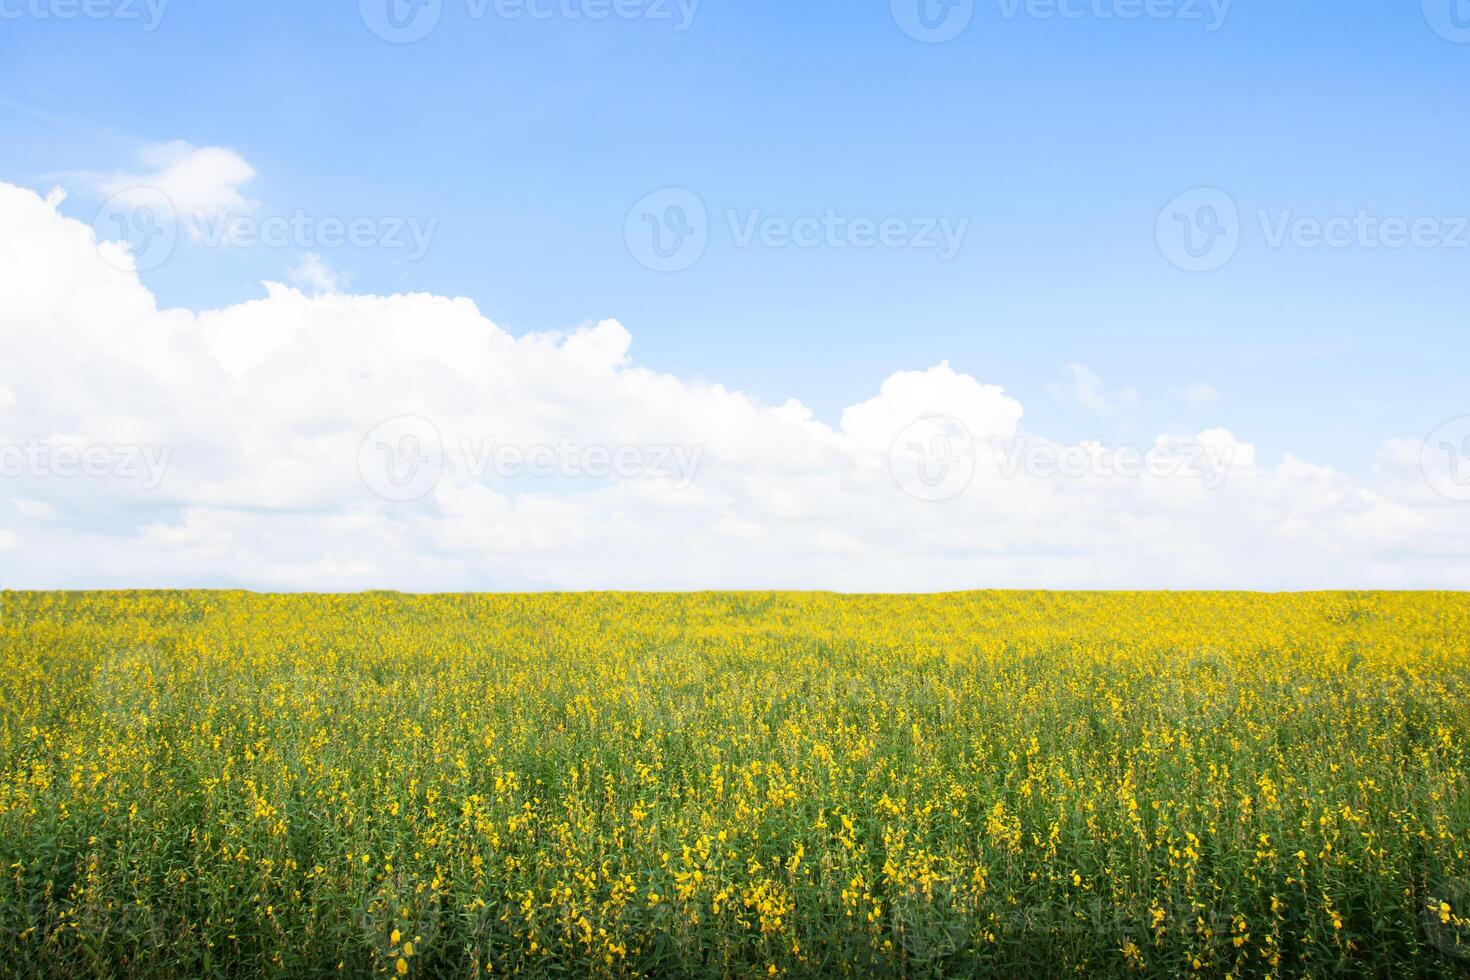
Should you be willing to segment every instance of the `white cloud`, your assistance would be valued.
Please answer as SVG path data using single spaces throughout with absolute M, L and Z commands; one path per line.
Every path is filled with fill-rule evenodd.
M 334 270 L 316 252 L 307 252 L 298 263 L 288 268 L 287 275 L 292 285 L 314 294 L 342 292 L 351 280 L 350 274 Z
M 1218 400 L 1219 394 L 1215 387 L 1207 383 L 1197 382 L 1186 387 L 1182 393 L 1183 399 L 1193 407 L 1199 407 Z
M 0 408 L 0 466 L 22 471 L 0 480 L 0 545 L 8 543 L 6 583 L 29 587 L 201 585 L 328 590 L 391 587 L 414 589 L 795 587 L 852 590 L 925 590 L 1001 586 L 1278 587 L 1463 585 L 1470 573 L 1464 513 L 1417 477 L 1413 449 L 1388 447 L 1372 485 L 1290 458 L 1273 468 L 1224 430 L 1160 439 L 1135 455 L 1113 446 L 1066 446 L 1025 431 L 1018 401 L 948 364 L 894 374 L 828 426 L 795 400 L 771 408 L 738 391 L 655 372 L 635 362 L 630 331 L 613 320 L 517 339 L 487 320 L 470 301 L 423 294 L 376 296 L 267 284 L 263 298 L 213 311 L 162 310 L 136 276 L 104 260 L 93 231 L 30 191 L 0 183 L 0 384 L 11 396 Z M 1114 406 L 1123 400 L 1074 370 L 1072 391 Z M 63 447 L 99 472 L 87 476 L 58 456 L 25 458 L 25 449 Z M 389 500 L 434 471 L 416 500 Z M 381 429 L 381 422 L 405 415 L 424 420 Z
M 1132 387 L 1127 387 L 1116 393 L 1110 393 L 1097 373 L 1085 365 L 1073 363 L 1065 366 L 1065 381 L 1048 385 L 1048 391 L 1055 397 L 1077 405 L 1094 414 L 1105 415 L 1136 405 L 1138 401 L 1138 392 Z
M 166 196 L 184 227 L 197 239 L 204 234 L 206 224 L 225 216 L 247 214 L 255 205 L 242 194 L 240 187 L 254 179 L 256 172 L 244 158 L 231 149 L 219 147 L 196 147 L 183 141 L 146 146 L 140 154 L 141 171 L 103 174 L 93 173 L 75 175 L 96 193 L 109 198 L 116 196 L 122 203 L 134 198 L 147 205 L 158 191 Z
M 58 514 L 56 507 L 48 502 L 17 498 L 12 501 L 16 514 L 27 520 L 49 520 L 55 518 Z

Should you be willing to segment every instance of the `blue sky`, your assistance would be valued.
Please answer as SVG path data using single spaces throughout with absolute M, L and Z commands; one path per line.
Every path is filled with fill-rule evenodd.
M 632 329 L 640 362 L 691 377 L 711 377 L 775 403 L 794 396 L 829 418 L 895 369 L 950 362 L 1019 396 L 1031 421 L 1072 437 L 1140 438 L 1167 425 L 1224 424 L 1270 452 L 1310 446 L 1317 460 L 1360 471 L 1381 439 L 1428 429 L 1466 406 L 1467 249 L 1266 248 L 1252 213 L 1261 208 L 1327 218 L 1360 210 L 1410 217 L 1470 215 L 1469 46 L 1440 38 L 1416 3 L 1234 2 L 1212 32 L 1213 10 L 1179 1 L 1168 18 L 1106 19 L 1111 2 L 1076 3 L 1077 19 L 1008 15 L 1003 0 L 978 3 L 968 30 L 947 43 L 920 43 L 903 34 L 886 2 L 700 2 L 686 31 L 662 19 L 472 18 L 467 0 L 447 0 L 438 29 L 416 44 L 387 44 L 368 31 L 353 2 L 202 4 L 174 1 L 151 32 L 141 20 L 19 17 L 0 24 L 0 176 L 40 188 L 59 172 L 118 169 L 145 144 L 175 140 L 234 148 L 258 171 L 246 193 L 272 210 L 438 218 L 433 244 L 417 263 L 367 248 L 322 254 L 362 291 L 422 290 L 470 297 L 514 333 L 615 315 Z M 944 262 L 930 251 L 736 248 L 723 213 L 953 216 L 971 221 L 960 256 Z M 1227 189 L 1246 215 L 1241 253 L 1217 273 L 1186 274 L 1165 261 L 1153 236 L 1156 214 L 1176 193 L 1202 185 Z M 621 231 L 630 206 L 664 185 L 696 189 L 720 228 L 697 266 L 671 275 L 649 272 L 630 258 Z M 163 302 L 200 308 L 249 298 L 294 255 L 238 249 L 181 255 L 145 278 Z M 1137 388 L 1137 406 L 1099 418 L 1046 393 L 1069 361 L 1088 365 L 1110 386 Z M 1214 386 L 1218 401 L 1193 407 L 1172 393 L 1195 382 Z
M 208 4 L 178 0 L 0 0 L 0 527 L 0 552 L 25 555 L 24 585 L 228 584 L 283 588 L 818 587 L 901 590 L 981 586 L 1464 586 L 1470 549 L 1470 339 L 1470 1 L 1058 0 L 352 0 Z M 1164 462 L 1209 455 L 1206 472 L 1056 474 L 1010 452 L 1035 437 L 1045 454 L 1167 446 Z M 546 453 L 570 441 L 575 456 L 542 473 L 487 471 L 495 445 Z M 111 482 L 78 482 L 45 451 L 90 446 Z M 123 250 L 112 230 L 152 215 L 162 193 L 169 234 Z M 587 448 L 632 451 L 629 472 L 590 474 Z M 395 476 L 427 480 L 403 500 Z M 140 446 L 159 472 L 136 473 Z

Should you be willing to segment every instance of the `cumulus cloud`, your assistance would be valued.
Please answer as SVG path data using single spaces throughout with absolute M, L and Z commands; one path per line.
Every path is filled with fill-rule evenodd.
M 1048 390 L 1053 396 L 1076 405 L 1094 414 L 1106 415 L 1137 405 L 1138 393 L 1134 388 L 1128 387 L 1116 392 L 1110 392 L 1099 375 L 1085 365 L 1073 363 L 1065 366 L 1065 377 L 1063 381 L 1049 385 Z
M 221 147 L 196 147 L 183 140 L 146 146 L 140 153 L 140 169 L 130 172 L 72 174 L 97 195 L 113 199 L 116 206 L 125 207 L 131 200 L 145 206 L 153 204 L 157 194 L 163 194 L 189 233 L 197 239 L 203 237 L 209 224 L 228 216 L 247 214 L 255 205 L 241 192 L 241 187 L 255 178 L 256 172 L 242 156 L 233 150 Z
M 314 294 L 339 292 L 346 288 L 352 276 L 334 269 L 315 252 L 307 252 L 299 262 L 289 267 L 287 271 L 287 276 L 292 285 Z
M 259 299 L 212 311 L 161 309 L 121 253 L 31 191 L 0 183 L 0 453 L 0 539 L 5 583 L 25 587 L 208 586 L 325 590 L 745 587 L 922 590 L 1015 586 L 1255 587 L 1463 585 L 1470 570 L 1463 510 L 1411 476 L 1415 452 L 1398 446 L 1383 454 L 1372 486 L 1292 457 L 1270 467 L 1243 441 L 1219 429 L 1136 447 L 1060 444 L 1023 428 L 1023 406 L 1000 389 L 948 364 L 897 372 L 827 425 L 796 400 L 770 407 L 739 391 L 653 371 L 636 362 L 631 332 L 614 319 L 516 338 L 491 322 L 468 300 L 424 294 L 378 296 L 268 283 Z

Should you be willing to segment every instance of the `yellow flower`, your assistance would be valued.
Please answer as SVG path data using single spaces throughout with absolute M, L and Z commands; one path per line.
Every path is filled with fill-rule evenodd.
M 307 921 L 333 935 L 377 935 L 378 968 L 403 976 L 425 947 L 446 973 L 639 971 L 669 930 L 698 953 L 805 976 L 834 961 L 823 937 L 860 952 L 875 974 L 914 974 L 936 935 L 958 971 L 984 956 L 1002 974 L 1018 920 L 1069 915 L 1079 889 L 1094 889 L 1107 914 L 1142 915 L 1142 935 L 1078 934 L 1073 961 L 1142 972 L 1154 962 L 1220 973 L 1266 970 L 1326 945 L 1372 975 L 1410 973 L 1463 926 L 1447 891 L 1424 899 L 1426 867 L 1447 887 L 1470 872 L 1470 822 L 1463 811 L 1470 594 L 1334 593 L 1312 595 L 991 593 L 950 596 L 673 595 L 386 597 L 3 593 L 0 652 L 9 679 L 0 744 L 0 835 L 10 886 L 34 897 L 0 908 L 0 932 L 63 972 L 126 972 L 121 934 L 88 929 L 100 918 L 231 894 L 241 897 L 179 940 L 179 955 L 221 963 L 247 943 L 282 970 Z M 1344 935 L 1348 911 L 1397 938 L 1355 950 Z M 135 840 L 181 841 L 202 860 L 178 865 L 178 847 L 134 849 Z M 1236 910 L 1217 904 L 1229 894 L 1263 897 Z M 494 934 L 495 961 L 474 937 Z

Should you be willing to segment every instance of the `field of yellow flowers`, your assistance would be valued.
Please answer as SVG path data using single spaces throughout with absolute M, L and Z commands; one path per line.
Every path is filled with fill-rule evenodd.
M 0 621 L 0 970 L 9 975 L 474 975 L 919 976 L 960 974 L 1464 975 L 1470 954 L 1470 595 L 1352 593 L 1306 595 L 989 593 L 928 597 L 843 597 L 819 594 L 447 596 L 286 596 L 183 593 L 5 593 Z

